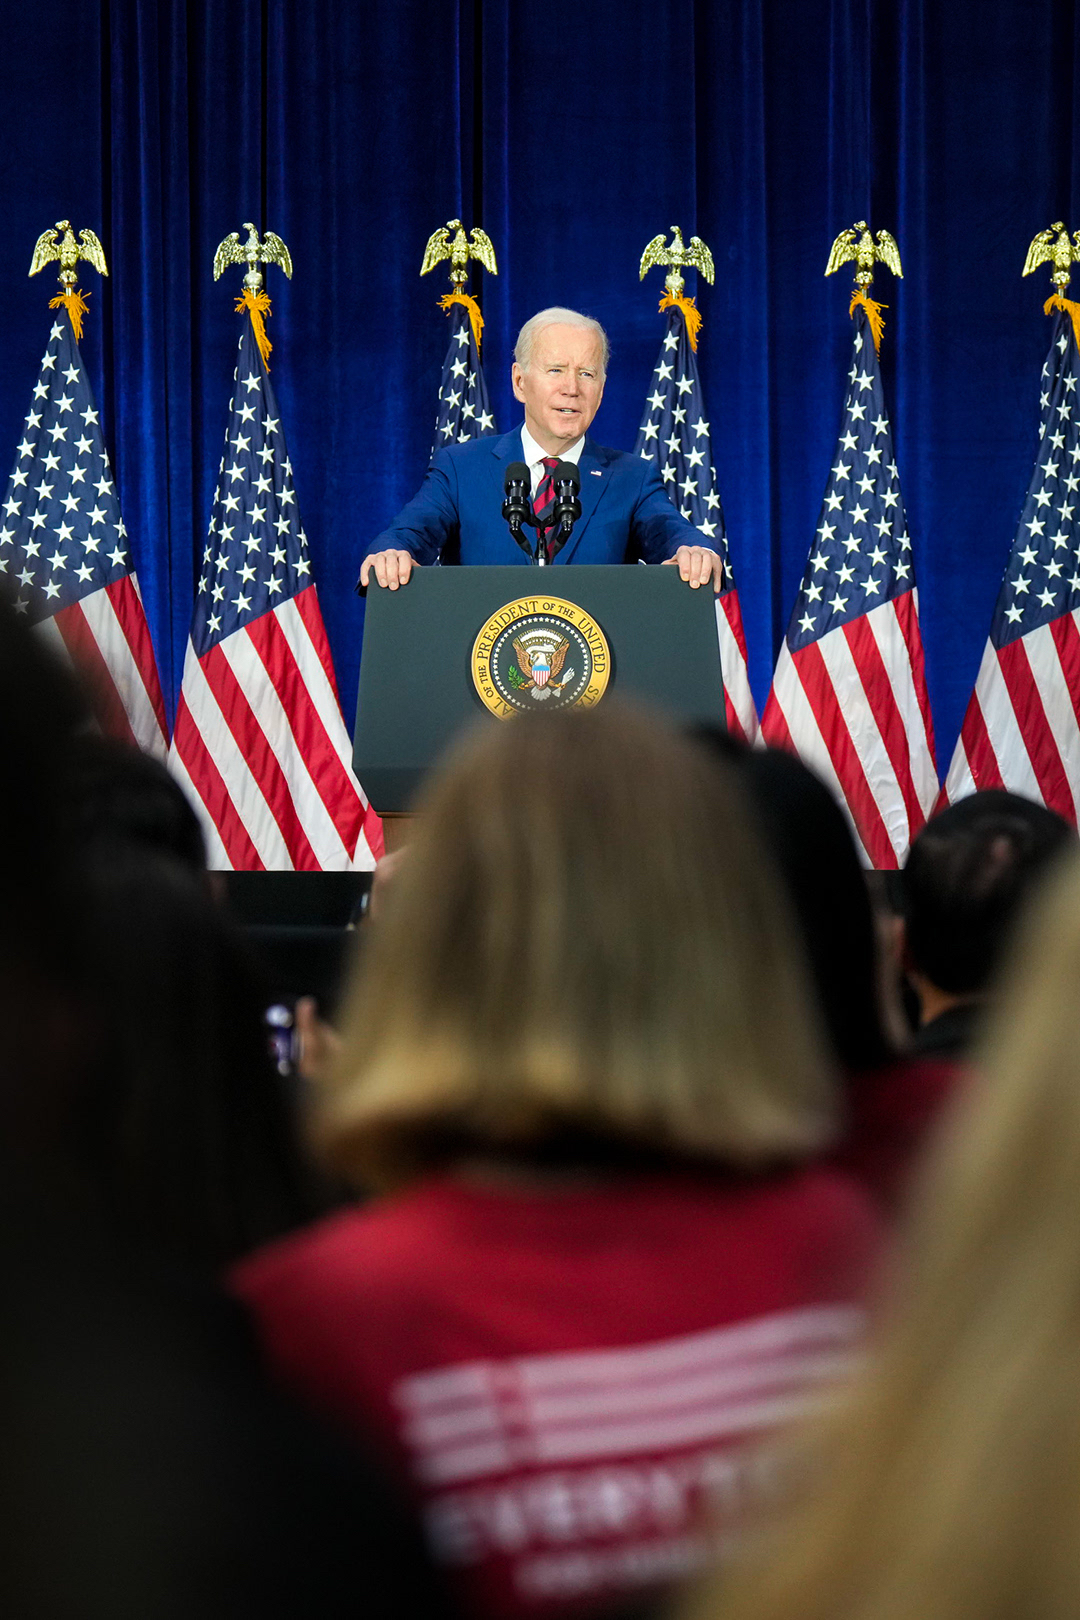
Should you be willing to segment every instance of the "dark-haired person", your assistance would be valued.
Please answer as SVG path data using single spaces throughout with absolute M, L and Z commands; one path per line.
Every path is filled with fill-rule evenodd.
M 833 1156 L 836 1162 L 859 1177 L 890 1212 L 899 1204 L 926 1135 L 954 1084 L 954 1065 L 905 1051 L 906 1034 L 895 993 L 891 931 L 893 919 L 879 914 L 858 856 L 849 823 L 830 790 L 800 759 L 783 751 L 749 749 L 726 734 L 700 727 L 694 735 L 730 764 L 745 793 L 759 833 L 775 861 L 791 905 L 827 1037 L 844 1080 L 846 1128 Z
M 448 1601 L 388 1483 L 365 1461 L 325 1435 L 263 1378 L 243 1314 L 206 1279 L 206 1261 L 221 1261 L 282 1222 L 254 1222 L 210 1221 L 200 1174 L 218 1153 L 243 1153 L 256 1109 L 237 1105 L 236 1087 L 208 1097 L 213 1076 L 175 1067 L 205 1053 L 214 1031 L 188 1032 L 175 1054 L 163 1050 L 168 1018 L 146 1039 L 153 1004 L 170 995 L 169 972 L 212 972 L 222 959 L 184 927 L 162 948 L 178 917 L 140 867 L 133 883 L 103 879 L 115 912 L 106 929 L 85 875 L 85 845 L 71 836 L 69 762 L 88 713 L 73 676 L 21 615 L 0 580 L 0 747 L 8 790 L 0 795 L 0 831 L 12 856 L 0 894 L 0 1293 L 5 1305 L 0 1351 L 0 1614 L 28 1620 L 336 1620 L 448 1614 Z M 120 1109 L 97 1067 L 108 1025 L 104 1004 L 129 1014 L 109 1051 Z M 111 1219 L 92 1195 L 91 1162 L 129 1219 Z M 172 1201 L 182 1211 L 181 1243 L 163 1243 L 161 1214 Z M 94 1131 L 117 1130 L 103 1156 L 74 1124 L 79 1111 Z M 164 1257 L 192 1259 L 193 1211 L 198 1211 L 201 1269 L 172 1267 Z M 173 863 L 168 880 L 207 905 L 196 878 Z M 178 1016 L 198 1021 L 207 1010 L 176 986 Z M 112 926 L 126 938 L 127 960 L 113 950 Z M 140 1177 L 149 1194 L 142 1202 L 130 1196 Z M 183 955 L 203 949 L 206 959 L 195 967 Z M 131 1060 L 143 1065 L 139 1086 L 132 1085 Z M 163 1147 L 158 1125 L 181 1139 Z M 244 1174 L 228 1166 L 217 1187 Z M 207 1139 L 191 1150 L 190 1135 L 205 1130 Z M 139 960 L 150 933 L 158 948 Z
M 371 577 L 393 590 L 407 582 L 415 565 L 451 559 L 466 564 L 520 564 L 526 561 L 501 515 L 506 469 L 521 460 L 529 466 L 534 499 L 558 460 L 573 462 L 579 468 L 581 512 L 570 539 L 554 557 L 554 563 L 622 563 L 634 551 L 647 563 L 675 563 L 689 584 L 722 586 L 723 560 L 674 506 L 652 461 L 601 446 L 586 435 L 604 394 L 609 344 L 600 323 L 573 310 L 553 306 L 527 320 L 517 339 L 511 377 L 515 397 L 524 407 L 524 426 L 500 437 L 484 437 L 438 450 L 420 490 L 386 529 L 369 543 L 358 586 L 365 589 Z
M 921 1023 L 913 1045 L 916 1052 L 952 1058 L 964 1057 L 980 1024 L 999 963 L 1022 910 L 1052 864 L 1075 840 L 1075 832 L 1059 815 L 1040 804 L 1004 790 L 984 790 L 960 800 L 932 819 L 913 842 L 903 873 L 906 970 L 920 1002 Z
M 199 819 L 179 782 L 162 762 L 127 743 L 90 731 L 76 738 L 65 759 L 63 803 L 65 835 L 76 850 L 129 848 L 171 857 L 193 873 L 204 874 L 206 869 L 205 845 Z
M 836 1136 L 840 1105 L 778 887 L 730 773 L 656 721 L 608 705 L 495 727 L 464 747 L 428 789 L 408 853 L 365 948 L 315 1131 L 331 1163 L 380 1195 L 251 1257 L 234 1274 L 282 1378 L 350 1430 L 373 1435 L 422 1510 L 436 1552 L 458 1579 L 470 1614 L 503 1617 L 581 1613 L 675 1578 L 712 1554 L 758 1485 L 777 1429 L 819 1403 L 858 1347 L 863 1289 L 879 1238 L 871 1203 L 856 1183 L 816 1162 Z
M 95 849 L 83 878 L 90 910 L 89 959 L 83 973 L 97 1028 L 97 1049 L 85 1083 L 71 1103 L 66 1127 L 71 1155 L 93 1205 L 129 1242 L 209 1277 L 268 1238 L 300 1226 L 330 1206 L 330 1199 L 301 1152 L 299 1106 L 270 1060 L 260 982 L 232 919 L 210 896 L 198 872 L 133 844 Z

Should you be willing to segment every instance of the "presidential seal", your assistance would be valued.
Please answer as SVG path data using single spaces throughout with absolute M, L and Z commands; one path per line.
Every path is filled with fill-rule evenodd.
M 506 718 L 515 713 L 540 713 L 573 706 L 589 707 L 601 700 L 611 673 L 611 653 L 603 632 L 583 609 L 564 600 L 538 595 L 514 600 L 495 612 L 479 632 L 473 647 L 471 661 L 472 681 L 483 704 L 497 717 Z

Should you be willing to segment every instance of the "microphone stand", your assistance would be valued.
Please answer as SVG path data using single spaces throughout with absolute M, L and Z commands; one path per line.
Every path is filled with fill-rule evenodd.
M 574 524 L 581 515 L 581 503 L 578 497 L 580 479 L 576 465 L 561 461 L 554 474 L 555 498 L 552 509 L 552 526 L 555 532 L 553 544 L 546 540 L 548 562 L 570 537 Z
M 581 504 L 577 494 L 581 482 L 575 465 L 561 461 L 554 474 L 555 498 L 548 520 L 537 517 L 528 494 L 529 474 L 526 463 L 512 463 L 505 475 L 502 514 L 515 541 L 535 565 L 542 567 L 549 566 L 555 553 L 569 538 L 574 524 L 581 514 Z M 537 541 L 535 555 L 521 530 L 524 524 L 537 528 Z
M 535 526 L 536 521 L 527 492 L 530 480 L 527 464 L 519 462 L 511 465 L 507 470 L 504 482 L 504 499 L 501 510 L 503 518 L 507 521 L 512 537 L 532 563 L 536 561 L 529 543 L 522 532 L 522 525 L 526 523 Z

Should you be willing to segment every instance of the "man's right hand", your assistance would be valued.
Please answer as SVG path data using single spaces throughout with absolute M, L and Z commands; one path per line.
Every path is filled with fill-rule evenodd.
M 372 571 L 378 584 L 393 591 L 408 581 L 415 563 L 411 554 L 403 550 L 387 550 L 369 555 L 363 562 L 360 575 L 360 587 L 367 588 Z

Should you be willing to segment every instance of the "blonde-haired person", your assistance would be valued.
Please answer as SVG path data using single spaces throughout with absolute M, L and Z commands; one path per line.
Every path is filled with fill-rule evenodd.
M 695 1620 L 1072 1620 L 1080 1608 L 1080 995 L 1080 857 L 1067 857 L 1018 938 L 1002 994 L 974 1063 L 974 1079 L 948 1116 L 917 1190 L 889 1311 L 865 1378 L 803 1460 L 809 1486 L 777 1534 L 756 1549 L 739 1581 L 719 1583 L 689 1607 Z
M 421 1506 L 437 1553 L 460 1575 L 469 1612 L 493 1617 L 591 1611 L 615 1595 L 673 1579 L 709 1556 L 707 1521 L 733 1514 L 759 1466 L 762 1437 L 815 1402 L 850 1360 L 860 1324 L 859 1302 L 879 1234 L 858 1187 L 810 1162 L 833 1137 L 838 1102 L 790 943 L 791 927 L 732 780 L 695 746 L 644 715 L 608 706 L 596 712 L 514 720 L 466 744 L 431 786 L 404 863 L 366 947 L 316 1131 L 328 1161 L 382 1196 L 264 1252 L 237 1272 L 236 1288 L 253 1306 L 271 1357 L 295 1386 L 345 1423 L 372 1431 Z

